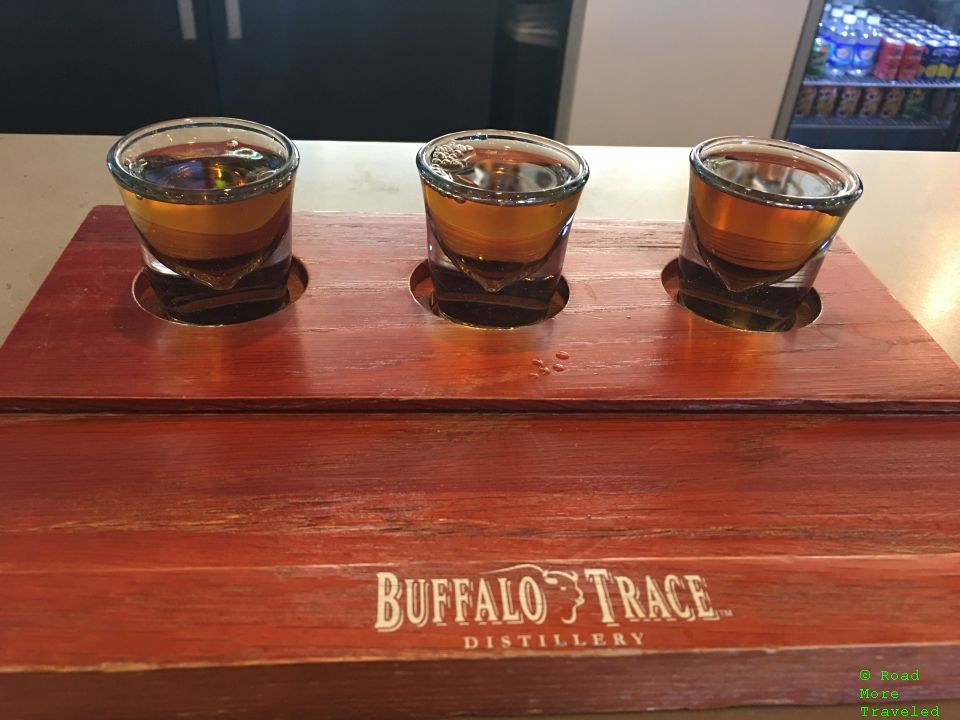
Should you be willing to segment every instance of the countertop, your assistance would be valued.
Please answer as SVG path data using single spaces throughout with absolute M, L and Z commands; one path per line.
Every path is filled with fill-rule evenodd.
M 949 153 L 847 150 L 830 152 L 860 174 L 866 191 L 841 228 L 840 236 L 954 360 L 960 364 L 960 197 L 952 190 L 960 184 L 960 155 Z M 0 197 L 0 342 L 5 338 L 92 205 L 120 203 L 119 196 L 104 164 L 113 137 L 0 134 L 0 150 L 11 169 Z M 423 208 L 414 160 L 418 144 L 300 141 L 301 162 L 295 193 L 295 210 L 382 213 L 420 213 Z M 614 218 L 682 221 L 685 212 L 688 176 L 687 148 L 587 147 L 576 148 L 591 165 L 591 176 L 578 209 L 579 218 Z
M 834 151 L 833 155 L 861 174 L 866 190 L 846 221 L 840 234 L 872 271 L 958 364 L 960 361 L 960 200 L 952 190 L 960 184 L 960 154 L 881 151 Z M 10 167 L 0 199 L 0 340 L 1 344 L 89 210 L 97 204 L 120 204 L 119 195 L 105 167 L 105 154 L 115 138 L 82 136 L 0 135 L 0 148 Z M 302 157 L 295 194 L 295 210 L 382 213 L 422 213 L 422 201 L 414 160 L 416 143 L 297 142 Z M 687 148 L 577 147 L 591 165 L 591 177 L 581 201 L 578 217 L 682 221 L 685 212 L 688 175 Z M 712 711 L 655 713 L 649 716 L 677 720 L 688 718 L 843 718 L 855 716 L 858 708 L 847 706 L 809 708 L 736 708 Z M 942 703 L 945 716 L 960 709 L 958 702 Z M 632 714 L 608 717 L 638 717 Z

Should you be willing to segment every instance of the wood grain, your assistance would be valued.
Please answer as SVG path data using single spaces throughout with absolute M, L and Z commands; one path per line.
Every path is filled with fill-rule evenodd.
M 535 327 L 506 331 L 479 330 L 450 324 L 428 313 L 412 299 L 407 278 L 425 254 L 422 216 L 296 215 L 294 249 L 310 271 L 310 287 L 297 303 L 275 316 L 244 325 L 221 328 L 192 328 L 167 323 L 144 313 L 132 300 L 130 286 L 140 261 L 133 229 L 122 207 L 95 207 L 0 351 L 0 410 L 159 409 L 494 409 L 498 410 L 707 409 L 950 411 L 960 410 L 960 370 L 854 256 L 840 248 L 830 254 L 817 285 L 826 309 L 815 324 L 791 333 L 753 334 L 713 325 L 672 304 L 661 285 L 659 272 L 678 252 L 679 224 L 581 220 L 575 223 L 564 273 L 571 287 L 571 301 L 561 314 Z M 552 366 L 559 351 L 570 355 L 564 371 L 531 378 L 534 359 Z
M 322 414 L 138 416 L 0 415 L 1 569 L 25 566 L 49 569 L 179 566 L 187 553 L 192 567 L 231 563 L 242 553 L 244 566 L 325 562 L 339 563 L 461 558 L 479 561 L 502 561 L 501 539 L 512 538 L 540 558 L 637 556 L 714 555 L 828 555 L 949 554 L 960 545 L 960 417 L 727 414 L 436 414 Z
M 123 208 L 101 207 L 91 213 L 0 352 L 0 718 L 386 717 L 585 712 L 780 704 L 857 703 L 860 667 L 922 670 L 906 699 L 959 698 L 960 634 L 960 371 L 841 243 L 832 253 L 817 284 L 826 308 L 816 324 L 787 334 L 749 334 L 708 324 L 671 303 L 658 278 L 680 242 L 676 223 L 576 222 L 566 269 L 572 300 L 560 315 L 538 326 L 514 331 L 481 331 L 449 324 L 424 311 L 409 294 L 408 275 L 423 256 L 423 219 L 416 216 L 297 215 L 295 246 L 312 280 L 298 303 L 270 319 L 228 328 L 189 328 L 154 319 L 134 305 L 130 286 L 140 258 Z M 422 581 L 429 612 L 421 624 L 406 599 Z M 535 360 L 564 363 L 565 371 L 532 378 Z M 495 610 L 480 610 L 485 583 Z
M 856 703 L 860 667 L 921 669 L 924 681 L 909 688 L 911 699 L 959 697 L 960 630 L 954 600 L 960 593 L 960 416 L 763 414 L 244 413 L 220 415 L 5 415 L 0 423 L 0 718 L 59 716 L 102 718 L 238 715 L 254 717 L 402 717 L 455 714 L 597 711 L 783 703 Z M 515 590 L 527 574 L 541 585 L 547 612 L 542 622 L 487 624 L 468 613 L 462 626 L 447 612 L 438 622 L 377 629 L 378 572 L 404 579 L 507 579 Z M 648 617 L 631 622 L 614 576 L 665 586 L 668 576 L 701 576 L 715 616 L 685 620 L 675 608 L 657 620 L 644 593 Z M 590 569 L 609 572 L 610 623 Z M 575 603 L 571 582 L 583 592 L 574 622 L 566 622 Z M 544 570 L 568 580 L 551 587 Z M 695 606 L 689 585 L 678 602 Z
M 472 562 L 286 566 L 256 569 L 233 567 L 194 569 L 5 573 L 0 598 L 11 624 L 5 632 L 8 648 L 3 657 L 3 671 L 145 669 L 203 666 L 265 665 L 300 662 L 346 663 L 366 659 L 418 660 L 521 657 L 585 653 L 597 656 L 671 652 L 742 651 L 792 648 L 881 647 L 895 655 L 899 646 L 950 645 L 960 661 L 960 633 L 950 599 L 960 593 L 960 554 L 889 558 L 858 557 L 676 558 L 584 558 L 530 562 L 520 548 L 514 557 L 497 564 Z M 510 609 L 519 612 L 517 585 L 526 577 L 540 582 L 548 611 L 544 622 L 475 621 L 475 606 L 469 606 L 464 626 L 455 623 L 453 609 L 422 627 L 413 626 L 410 614 L 397 631 L 377 630 L 379 573 L 388 573 L 400 582 L 439 579 L 452 589 L 452 578 L 463 578 L 474 584 L 488 577 L 498 619 L 506 613 L 499 580 L 509 580 Z M 733 615 L 688 622 L 675 614 L 628 623 L 614 578 L 609 583 L 612 624 L 602 622 L 600 593 L 585 575 L 592 570 L 640 583 L 642 608 L 649 615 L 645 578 L 651 577 L 663 595 L 667 576 L 702 578 L 710 592 L 710 610 Z M 542 572 L 576 574 L 584 603 L 570 625 L 576 588 L 557 590 L 542 582 Z M 688 583 L 683 583 L 677 601 L 684 615 L 695 612 Z M 671 707 L 666 693 L 657 706 Z M 432 618 L 436 605 L 428 600 L 428 614 Z M 788 700 L 805 702 L 803 695 Z
M 711 708 L 730 704 L 767 706 L 749 714 L 750 718 L 778 718 L 774 705 L 799 697 L 809 698 L 804 704 L 857 703 L 859 685 L 855 677 L 860 666 L 881 667 L 895 662 L 906 668 L 924 667 L 924 682 L 909 692 L 910 699 L 921 706 L 939 690 L 955 697 L 957 653 L 954 647 L 924 646 L 898 649 L 893 655 L 883 648 L 852 648 L 724 653 L 649 654 L 602 657 L 579 656 L 413 662 L 365 661 L 341 665 L 320 663 L 248 667 L 213 667 L 148 671 L 0 674 L 0 709 L 13 720 L 47 720 L 51 717 L 92 718 L 99 720 L 167 720 L 172 717 L 211 718 L 235 717 L 298 720 L 305 718 L 383 718 L 489 716 L 534 716 L 546 712 L 566 715 L 572 712 L 616 712 L 626 707 L 647 709 L 658 706 L 655 699 L 663 693 L 664 678 L 671 678 L 676 689 L 675 708 Z M 845 716 L 860 717 L 858 708 L 850 706 Z M 343 690 L 360 686 L 360 690 L 346 698 Z M 53 699 L 61 715 L 49 714 Z

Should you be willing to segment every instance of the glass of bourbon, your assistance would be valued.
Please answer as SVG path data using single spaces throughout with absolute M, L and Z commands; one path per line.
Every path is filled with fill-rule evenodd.
M 482 327 L 509 328 L 537 323 L 548 316 L 560 279 L 569 231 L 582 189 L 590 175 L 587 164 L 576 152 L 554 140 L 517 131 L 477 130 L 447 134 L 424 145 L 417 156 L 427 219 L 428 263 L 434 290 L 434 305 L 439 314 L 455 322 Z
M 108 153 L 107 166 L 119 187 L 121 197 L 139 234 L 145 273 L 167 318 L 192 324 L 219 325 L 248 321 L 273 313 L 289 302 L 287 285 L 291 264 L 291 219 L 294 182 L 299 160 L 298 148 L 283 134 L 257 123 L 227 118 L 193 118 L 159 123 L 136 130 L 117 142 Z
M 799 307 L 809 293 L 822 262 L 845 216 L 863 192 L 860 178 L 845 165 L 819 151 L 784 141 L 746 137 L 721 137 L 702 142 L 690 151 L 690 185 L 687 212 L 679 261 L 679 302 L 690 310 L 714 322 L 744 330 L 781 331 L 794 327 Z

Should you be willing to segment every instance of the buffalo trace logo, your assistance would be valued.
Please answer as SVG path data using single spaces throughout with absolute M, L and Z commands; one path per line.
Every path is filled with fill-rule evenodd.
M 489 630 L 494 626 L 526 626 L 532 632 L 520 634 L 466 634 L 462 636 L 464 649 L 595 647 L 638 647 L 643 645 L 643 632 L 607 630 L 638 623 L 713 621 L 732 616 L 732 610 L 716 610 L 708 593 L 706 580 L 699 574 L 642 575 L 638 577 L 616 574 L 603 567 L 584 567 L 582 571 L 546 569 L 533 563 L 522 563 L 470 577 L 401 577 L 390 571 L 378 571 L 375 629 L 380 632 L 395 632 L 403 627 L 412 628 L 457 626 Z M 585 605 L 599 616 L 605 632 L 580 633 L 574 632 Z M 546 632 L 545 625 L 564 632 Z

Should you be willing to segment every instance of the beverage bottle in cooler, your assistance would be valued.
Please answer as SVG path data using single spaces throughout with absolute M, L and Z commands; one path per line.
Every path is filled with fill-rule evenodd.
M 935 54 L 939 53 L 939 43 L 923 39 L 917 36 L 905 36 L 901 38 L 904 43 L 903 55 L 896 76 L 896 80 L 910 82 L 923 74 L 926 59 L 932 57 L 931 51 Z M 939 59 L 933 74 L 939 69 Z
M 818 78 L 823 77 L 826 73 L 828 60 L 831 53 L 832 44 L 821 36 L 817 36 L 813 42 L 810 55 L 805 73 L 807 77 L 814 78 Z
M 902 38 L 889 31 L 882 34 L 881 41 L 877 51 L 876 60 L 872 71 L 873 75 L 879 79 L 889 81 L 896 79 L 903 57 L 906 43 Z
M 821 37 L 832 45 L 833 41 L 832 39 L 833 35 L 842 24 L 844 13 L 840 8 L 833 8 L 829 14 L 824 13 L 818 26 L 818 37 Z
M 956 69 L 960 63 L 960 42 L 952 36 L 945 41 L 940 60 L 938 75 L 940 79 L 948 80 L 954 77 Z
M 868 75 L 873 69 L 877 56 L 877 52 L 881 42 L 881 36 L 879 30 L 880 17 L 876 15 L 871 15 L 863 26 L 858 29 L 858 36 L 849 74 L 856 77 L 862 77 Z
M 924 42 L 923 52 L 918 63 L 917 76 L 933 79 L 937 77 L 939 73 L 941 59 L 943 54 L 944 44 L 940 37 L 934 35 L 928 37 L 925 42 L 918 39 L 917 42 Z M 909 49 L 909 44 L 903 61 L 906 62 Z M 898 73 L 898 79 L 914 79 L 912 78 L 901 78 Z
M 818 26 L 818 32 L 812 44 L 809 58 L 805 73 L 806 77 L 813 78 L 819 78 L 825 76 L 827 64 L 832 48 L 832 44 L 829 39 L 830 33 L 828 25 L 829 21 L 828 14 L 829 13 L 825 12 Z
M 855 15 L 849 13 L 844 15 L 842 25 L 834 30 L 831 34 L 831 39 L 833 47 L 828 63 L 826 74 L 831 77 L 839 78 L 847 74 L 850 69 L 857 41 L 857 33 L 855 29 L 856 21 Z

